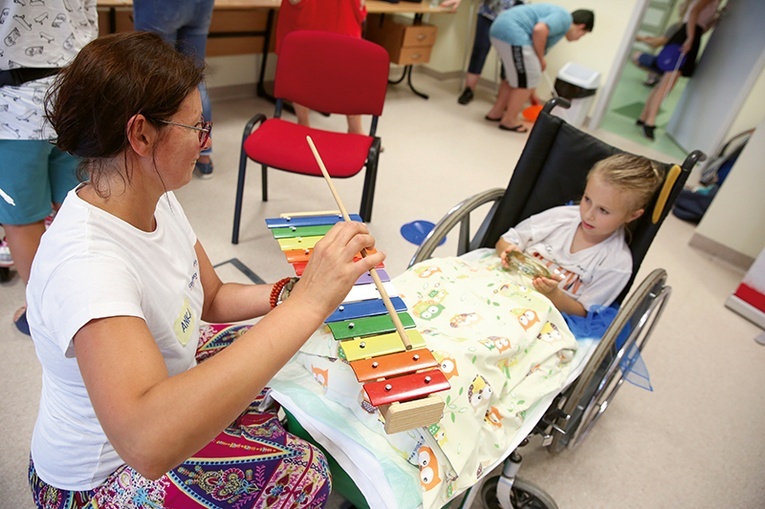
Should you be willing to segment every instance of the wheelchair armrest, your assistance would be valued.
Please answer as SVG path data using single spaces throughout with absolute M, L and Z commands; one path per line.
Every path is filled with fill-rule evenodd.
M 438 222 L 418 248 L 409 263 L 409 267 L 424 260 L 430 258 L 435 249 L 446 235 L 450 232 L 459 224 L 461 225 L 458 249 L 458 255 L 468 251 L 470 245 L 469 240 L 470 229 L 469 224 L 469 214 L 481 206 L 488 203 L 498 203 L 505 193 L 505 188 L 494 188 L 472 196 L 462 201 L 450 209 Z
M 570 101 L 568 99 L 561 97 L 553 97 L 544 104 L 543 111 L 546 113 L 551 113 L 552 109 L 559 106 L 565 109 L 569 109 L 571 105 Z

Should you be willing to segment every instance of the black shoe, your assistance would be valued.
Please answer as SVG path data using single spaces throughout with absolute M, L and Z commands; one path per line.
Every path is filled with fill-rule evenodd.
M 474 96 L 474 92 L 468 87 L 466 87 L 458 99 L 458 103 L 463 105 L 467 105 L 468 104 L 473 100 Z
M 654 140 L 654 134 L 655 126 L 652 126 L 647 124 L 643 124 L 642 127 L 641 131 L 644 137 L 650 140 Z
M 638 126 L 642 126 L 646 123 L 643 120 L 639 119 L 638 118 L 635 122 L 636 125 Z

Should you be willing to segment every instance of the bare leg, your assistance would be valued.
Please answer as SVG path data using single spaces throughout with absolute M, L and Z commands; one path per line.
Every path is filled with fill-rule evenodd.
M 35 223 L 24 225 L 3 225 L 15 267 L 25 284 L 28 282 L 33 258 L 39 245 L 40 239 L 45 230 L 44 221 L 39 221 Z
M 510 128 L 515 127 L 519 125 L 518 118 L 519 113 L 534 91 L 534 89 L 512 89 L 507 102 L 507 107 L 501 120 L 500 125 Z
M 507 81 L 503 80 L 500 85 L 500 86 L 497 98 L 494 104 L 487 114 L 487 118 L 495 119 L 502 118 L 504 115 L 512 89 Z
M 310 126 L 309 117 L 309 108 L 303 106 L 293 102 L 293 106 L 298 120 L 298 124 L 305 126 Z
M 664 74 L 660 82 L 651 92 L 645 104 L 639 119 L 649 126 L 655 126 L 657 115 L 662 102 L 665 97 L 673 88 L 679 76 L 679 71 L 677 72 L 668 72 Z
M 366 134 L 363 129 L 362 124 L 362 117 L 359 115 L 347 115 L 348 128 L 348 132 L 352 134 Z

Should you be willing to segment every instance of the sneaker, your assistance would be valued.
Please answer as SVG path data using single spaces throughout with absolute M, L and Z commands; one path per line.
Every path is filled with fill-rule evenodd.
M 13 261 L 11 256 L 10 249 L 4 236 L 0 242 L 0 267 L 9 267 L 13 265 Z
M 645 138 L 646 138 L 653 141 L 655 139 L 654 134 L 655 126 L 651 126 L 647 124 L 643 124 L 642 127 L 641 132 Z
M 208 179 L 212 178 L 213 174 L 213 165 L 212 161 L 205 163 L 197 161 L 195 165 L 195 169 L 199 172 L 201 179 Z
M 474 96 L 474 92 L 468 87 L 466 87 L 458 99 L 458 103 L 463 105 L 467 105 L 468 104 L 473 100 Z
M 644 86 L 651 87 L 655 86 L 660 80 L 661 76 L 661 75 L 653 73 L 650 73 L 647 78 L 643 83 Z

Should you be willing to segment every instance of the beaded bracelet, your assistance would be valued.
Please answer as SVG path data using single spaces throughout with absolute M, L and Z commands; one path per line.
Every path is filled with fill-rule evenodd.
M 269 301 L 271 309 L 273 309 L 279 304 L 283 302 L 288 297 L 294 286 L 299 281 L 299 277 L 287 277 L 278 281 L 274 284 L 270 293 Z

